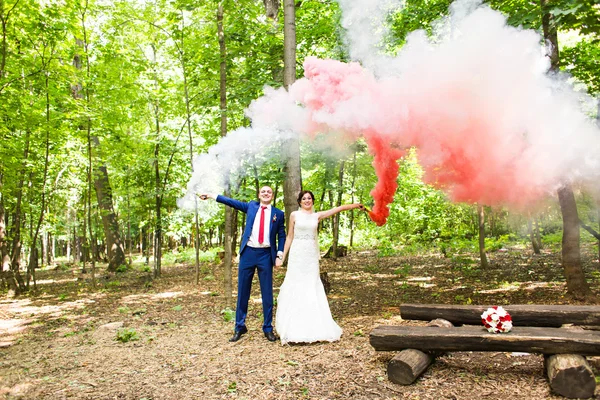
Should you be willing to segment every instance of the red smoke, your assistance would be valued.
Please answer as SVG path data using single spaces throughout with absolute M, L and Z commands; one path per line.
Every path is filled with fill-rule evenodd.
M 402 156 L 404 152 L 391 146 L 391 143 L 387 142 L 375 134 L 367 134 L 364 135 L 370 151 L 374 156 L 373 165 L 379 179 L 375 187 L 370 193 L 375 201 L 373 209 L 369 214 L 370 218 L 379 226 L 384 225 L 389 215 L 389 209 L 388 205 L 392 202 L 397 188 L 398 166 L 397 160 Z
M 489 205 L 504 203 L 523 206 L 538 198 L 544 191 L 536 182 L 542 172 L 529 165 L 530 150 L 520 121 L 514 119 L 502 101 L 468 88 L 460 82 L 443 82 L 445 86 L 432 84 L 428 87 L 415 87 L 409 79 L 390 78 L 378 81 L 372 74 L 356 63 L 347 64 L 336 61 L 307 58 L 305 62 L 305 77 L 293 85 L 290 92 L 295 101 L 302 103 L 309 114 L 309 133 L 343 132 L 353 140 L 363 136 L 374 159 L 374 168 L 379 180 L 371 193 L 375 202 L 371 217 L 378 225 L 384 225 L 389 214 L 388 204 L 392 202 L 397 187 L 398 161 L 404 153 L 402 149 L 416 147 L 420 163 L 425 171 L 424 180 L 446 192 L 453 201 L 478 202 Z

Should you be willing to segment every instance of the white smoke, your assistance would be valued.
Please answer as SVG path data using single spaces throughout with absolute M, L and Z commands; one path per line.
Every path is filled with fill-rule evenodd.
M 180 198 L 177 203 L 180 208 L 191 210 L 198 204 L 201 218 L 205 220 L 215 214 L 218 208 L 213 201 L 197 201 L 197 194 L 215 193 L 219 194 L 229 187 L 228 181 L 235 175 L 245 175 L 248 165 L 259 166 L 271 159 L 279 159 L 281 150 L 281 143 L 297 135 L 290 130 L 282 131 L 276 129 L 256 128 L 241 128 L 231 132 L 205 153 L 199 155 L 194 159 L 193 166 L 194 172 L 187 186 L 187 191 L 184 197 Z
M 476 0 L 460 0 L 453 2 L 448 16 L 437 21 L 431 36 L 419 30 L 408 35 L 406 43 L 397 56 L 383 54 L 382 45 L 387 34 L 386 19 L 404 5 L 403 1 L 379 0 L 338 0 L 342 10 L 342 24 L 345 29 L 351 57 L 366 69 L 363 74 L 351 66 L 341 67 L 332 62 L 304 64 L 315 72 L 313 83 L 301 78 L 289 90 L 265 88 L 265 95 L 252 103 L 247 112 L 252 121 L 252 128 L 233 132 L 196 160 L 186 196 L 178 204 L 191 209 L 194 193 L 221 191 L 231 173 L 239 173 L 244 164 L 265 153 L 259 143 L 275 145 L 294 135 L 320 132 L 343 144 L 368 130 L 401 147 L 417 146 L 420 161 L 427 170 L 434 171 L 440 166 L 453 165 L 451 160 L 464 156 L 466 165 L 479 165 L 454 193 L 463 193 L 456 198 L 519 201 L 520 193 L 505 195 L 516 186 L 533 197 L 539 190 L 553 190 L 565 181 L 596 180 L 600 171 L 600 131 L 581 110 L 582 103 L 594 103 L 586 94 L 574 90 L 564 75 L 548 75 L 549 64 L 538 32 L 507 26 L 505 16 Z M 328 78 L 344 85 L 330 88 L 323 84 Z M 310 110 L 307 105 L 310 101 L 327 105 Z

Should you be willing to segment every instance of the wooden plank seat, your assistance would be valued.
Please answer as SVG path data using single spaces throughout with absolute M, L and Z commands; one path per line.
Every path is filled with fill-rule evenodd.
M 547 327 L 559 327 L 565 324 L 571 324 L 583 326 L 600 326 L 600 306 L 554 305 L 505 305 L 504 308 L 508 311 L 512 318 L 514 326 Z M 401 317 L 406 320 L 419 320 L 428 321 L 439 318 L 445 319 L 456 325 L 481 325 L 481 314 L 491 306 L 483 305 L 455 305 L 433 304 L 401 304 L 400 310 Z
M 600 356 L 600 332 L 594 331 L 576 331 L 558 328 L 524 327 L 514 327 L 511 332 L 507 333 L 496 334 L 487 332 L 482 326 L 467 326 L 441 329 L 436 327 L 422 326 L 378 326 L 370 333 L 370 344 L 378 351 L 397 351 L 407 349 L 416 349 L 426 352 L 471 351 L 485 351 L 521 352 L 548 354 L 577 354 L 593 356 Z
M 600 356 L 600 331 L 586 330 L 581 327 L 596 329 L 600 326 L 600 306 L 540 305 L 509 305 L 504 307 L 512 316 L 514 326 L 510 333 L 494 334 L 486 331 L 481 322 L 481 314 L 491 306 L 420 304 L 402 304 L 400 308 L 401 318 L 406 319 L 432 321 L 428 326 L 378 326 L 371 332 L 370 343 L 378 351 L 402 350 L 388 362 L 388 378 L 394 383 L 405 385 L 413 383 L 439 355 L 451 351 L 490 351 L 540 353 L 544 355 L 546 372 L 551 390 L 555 393 L 568 398 L 590 398 L 594 396 L 596 385 L 594 373 L 585 356 Z M 445 319 L 446 324 L 440 324 L 441 319 Z

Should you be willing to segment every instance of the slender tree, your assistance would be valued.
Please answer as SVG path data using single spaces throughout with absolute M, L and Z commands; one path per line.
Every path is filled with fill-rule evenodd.
M 220 108 L 221 112 L 220 125 L 220 131 L 222 136 L 227 136 L 227 53 L 225 36 L 223 23 L 224 19 L 224 11 L 223 0 L 218 4 L 217 17 L 217 22 L 220 62 L 220 92 Z M 232 266 L 233 252 L 232 245 L 234 213 L 232 207 L 225 207 L 224 247 L 224 276 L 225 304 L 228 308 L 232 306 Z M 230 190 L 226 189 L 225 195 L 230 195 Z
M 188 81 L 187 58 L 185 43 L 185 15 L 182 9 L 181 11 L 181 34 L 179 50 L 179 56 L 182 69 L 184 94 L 186 113 L 186 124 L 188 133 L 190 162 L 192 173 L 194 173 L 193 156 L 193 139 L 191 123 L 192 116 L 190 103 L 191 104 Z M 195 264 L 195 278 L 196 284 L 199 284 L 200 272 L 199 250 L 200 242 L 198 206 L 198 199 L 194 197 L 194 230 Z
M 286 178 L 283 185 L 286 222 L 289 222 L 289 217 L 293 211 L 297 208 L 296 198 L 298 193 L 302 190 L 302 184 L 299 139 L 291 139 L 283 144 L 285 159 L 285 172 Z M 284 87 L 287 88 L 295 82 L 296 78 L 296 31 L 295 18 L 296 6 L 294 0 L 284 0 Z
M 585 278 L 581 262 L 580 245 L 580 223 L 574 194 L 570 183 L 565 183 L 558 191 L 558 195 L 563 221 L 562 256 L 562 261 L 567 285 L 568 293 L 577 298 L 585 298 L 592 294 Z M 544 36 L 546 43 L 547 55 L 550 59 L 551 64 L 550 68 L 551 72 L 558 72 L 560 64 L 557 29 L 553 16 L 549 8 L 548 0 L 540 0 L 540 5 L 542 13 L 542 24 Z
M 485 215 L 484 206 L 481 204 L 477 204 L 478 220 L 478 234 L 479 242 L 480 264 L 482 269 L 487 269 L 489 266 L 485 248 Z
M 113 205 L 113 200 L 112 189 L 109 181 L 108 170 L 106 165 L 100 162 L 96 167 L 94 173 L 94 185 L 98 204 L 101 211 L 102 220 L 106 241 L 106 248 L 109 261 L 107 271 L 115 272 L 118 266 L 126 264 L 126 259 L 120 235 L 120 231 Z M 79 10 L 79 17 L 83 39 L 78 41 L 83 50 L 85 62 L 85 73 L 87 80 L 84 90 L 83 97 L 76 88 L 74 94 L 76 98 L 83 98 L 87 107 L 91 109 L 91 64 L 89 52 L 89 44 L 87 19 L 89 11 L 89 1 L 85 0 Z M 100 140 L 92 131 L 92 119 L 87 115 L 84 128 L 87 131 L 91 141 L 93 149 L 100 154 Z M 80 55 L 75 55 L 74 64 L 76 68 L 81 69 L 82 65 Z
M 340 213 L 334 214 L 333 227 L 332 255 L 333 260 L 337 260 L 339 236 L 340 224 Z M 345 162 L 342 160 L 340 163 L 338 179 L 337 198 L 336 203 L 336 207 L 341 206 L 342 202 L 343 190 L 343 186 L 344 170 Z

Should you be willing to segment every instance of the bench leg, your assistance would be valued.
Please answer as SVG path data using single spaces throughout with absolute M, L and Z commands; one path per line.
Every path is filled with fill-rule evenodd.
M 396 355 L 388 364 L 387 372 L 389 380 L 397 384 L 404 385 L 410 385 L 423 373 L 434 360 L 433 356 L 416 349 L 405 349 Z
M 574 354 L 557 354 L 555 355 L 545 356 L 545 366 L 551 389 L 556 393 L 567 398 L 576 398 L 585 399 L 593 397 L 596 385 L 595 377 L 588 362 L 583 356 Z

